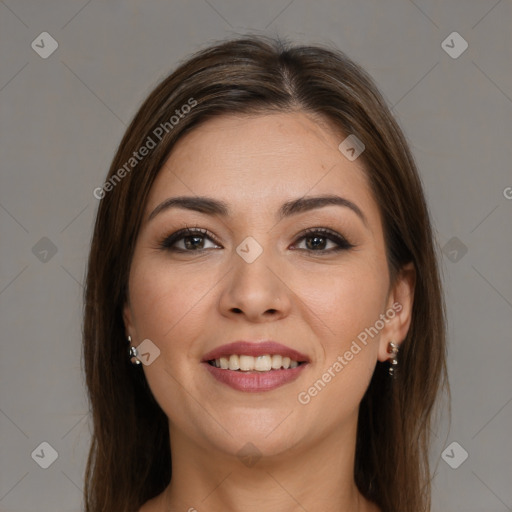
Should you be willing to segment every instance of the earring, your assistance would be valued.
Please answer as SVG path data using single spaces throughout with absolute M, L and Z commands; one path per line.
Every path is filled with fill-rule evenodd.
M 130 346 L 128 354 L 130 358 L 130 362 L 134 365 L 139 365 L 142 363 L 141 362 L 138 358 L 138 352 L 135 346 Z M 131 345 L 131 336 L 128 336 L 127 340 Z
M 399 350 L 399 346 L 396 344 L 392 342 L 390 342 L 388 346 L 388 353 L 391 354 L 391 361 L 389 369 L 389 374 L 391 377 L 395 377 L 398 364 L 397 355 Z

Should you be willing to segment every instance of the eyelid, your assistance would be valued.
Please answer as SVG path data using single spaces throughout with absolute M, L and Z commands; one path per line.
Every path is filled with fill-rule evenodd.
M 191 236 L 195 235 L 200 234 L 212 240 L 216 245 L 222 245 L 211 232 L 204 228 L 200 228 L 199 226 L 187 226 L 174 232 L 169 235 L 165 236 L 159 244 L 160 247 L 164 249 L 171 249 L 172 245 L 183 238 L 187 236 Z M 188 252 L 193 252 L 191 251 L 185 251 Z
M 320 235 L 330 240 L 335 243 L 338 247 L 327 250 L 321 250 L 317 251 L 306 249 L 299 250 L 313 253 L 326 254 L 333 253 L 354 248 L 356 245 L 351 243 L 345 236 L 329 228 L 321 227 L 310 227 L 298 234 L 293 243 L 294 246 L 309 236 Z M 188 236 L 201 235 L 209 239 L 217 245 L 222 246 L 215 236 L 206 229 L 198 226 L 187 226 L 163 238 L 158 247 L 165 250 L 180 252 L 201 252 L 208 249 L 199 249 L 196 251 L 189 251 L 181 249 L 176 249 L 172 246 L 177 242 Z
M 339 250 L 348 249 L 354 248 L 356 245 L 351 243 L 345 236 L 329 228 L 319 227 L 314 227 L 312 228 L 308 228 L 303 231 L 298 236 L 298 237 L 294 243 L 295 244 L 300 241 L 307 237 L 315 234 L 319 234 L 333 241 L 338 244 L 338 248 L 325 251 L 308 251 L 313 252 L 326 253 L 335 252 Z

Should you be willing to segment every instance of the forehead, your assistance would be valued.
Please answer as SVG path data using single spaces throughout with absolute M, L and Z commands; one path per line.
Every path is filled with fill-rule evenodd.
M 369 217 L 378 215 L 378 209 L 370 190 L 362 160 L 349 161 L 337 148 L 346 135 L 326 121 L 313 118 L 305 113 L 297 112 L 244 116 L 225 115 L 210 119 L 181 138 L 176 144 L 157 177 L 150 193 L 147 210 L 151 210 L 160 202 L 174 195 L 206 195 L 218 198 L 233 206 L 233 210 L 247 210 L 251 207 L 277 209 L 286 200 L 310 195 L 337 194 L 359 203 Z

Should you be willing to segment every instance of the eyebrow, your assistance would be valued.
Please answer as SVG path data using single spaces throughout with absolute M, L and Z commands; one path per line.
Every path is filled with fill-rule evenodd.
M 362 220 L 366 227 L 368 227 L 368 223 L 367 219 L 359 207 L 351 201 L 345 198 L 335 195 L 322 195 L 324 196 L 307 197 L 303 197 L 284 203 L 279 210 L 278 215 L 279 220 L 304 212 L 332 205 L 349 208 Z M 217 215 L 222 217 L 226 217 L 230 215 L 230 211 L 229 206 L 225 202 L 208 197 L 190 196 L 180 196 L 166 199 L 153 210 L 148 217 L 147 223 L 160 213 L 171 208 L 180 208 L 195 211 L 209 215 Z

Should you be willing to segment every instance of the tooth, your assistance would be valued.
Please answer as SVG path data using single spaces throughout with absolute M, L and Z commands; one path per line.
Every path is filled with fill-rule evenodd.
M 282 364 L 282 356 L 280 355 L 273 355 L 272 358 L 271 367 L 276 370 L 281 368 Z
M 271 370 L 295 368 L 299 366 L 299 362 L 291 359 L 290 357 L 278 355 L 265 355 L 254 357 L 246 355 L 238 355 L 234 354 L 228 357 L 226 356 L 213 360 L 213 365 L 219 368 L 224 369 L 246 371 L 254 371 L 266 372 Z
M 258 356 L 255 360 L 254 369 L 258 371 L 267 371 L 271 370 L 272 366 L 272 362 L 271 357 L 270 355 L 264 355 L 262 356 Z
M 231 355 L 229 359 L 229 370 L 238 370 L 240 369 L 239 356 L 237 355 Z
M 240 355 L 239 358 L 240 370 L 245 371 L 249 371 L 254 370 L 254 357 L 245 355 Z

